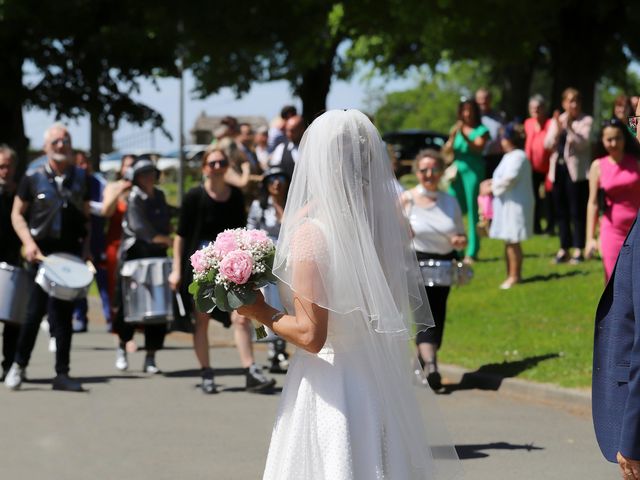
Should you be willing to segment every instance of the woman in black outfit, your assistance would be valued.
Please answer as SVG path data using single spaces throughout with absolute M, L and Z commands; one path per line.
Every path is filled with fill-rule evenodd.
M 267 378 L 261 373 L 261 368 L 255 365 L 252 346 L 252 324 L 250 320 L 234 312 L 230 314 L 216 310 L 210 314 L 196 311 L 188 287 L 192 280 L 192 270 L 189 258 L 196 250 L 214 241 L 219 233 L 227 229 L 246 227 L 246 214 L 242 192 L 238 188 L 228 185 L 225 181 L 225 174 L 229 167 L 229 161 L 224 150 L 212 144 L 202 156 L 202 171 L 205 181 L 202 185 L 191 189 L 185 196 L 181 207 L 178 228 L 173 245 L 173 267 L 168 281 L 173 290 L 180 290 L 188 315 L 195 311 L 194 351 L 201 367 L 202 381 L 201 386 L 204 393 L 217 393 L 210 362 L 208 333 L 209 321 L 211 317 L 228 326 L 233 322 L 235 340 L 245 372 L 247 391 L 261 391 L 273 387 L 275 381 Z

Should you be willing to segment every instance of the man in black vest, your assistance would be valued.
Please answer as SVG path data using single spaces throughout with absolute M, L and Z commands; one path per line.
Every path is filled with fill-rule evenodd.
M 292 179 L 295 163 L 298 158 L 298 147 L 306 128 L 303 117 L 299 115 L 295 115 L 287 120 L 285 128 L 285 132 L 287 137 L 287 141 L 278 145 L 272 155 L 269 165 L 271 167 L 278 167 L 284 170 L 287 175 Z
M 48 128 L 44 136 L 44 150 L 48 158 L 44 166 L 27 173 L 20 182 L 11 215 L 13 226 L 23 245 L 26 259 L 30 264 L 28 272 L 34 279 L 38 269 L 37 261 L 45 255 L 63 252 L 89 259 L 89 230 L 90 196 L 88 178 L 85 171 L 73 165 L 70 135 L 64 125 L 57 123 Z M 55 365 L 56 375 L 53 381 L 53 388 L 57 390 L 82 391 L 82 385 L 68 376 L 71 343 L 73 302 L 52 298 L 34 281 L 28 294 L 30 300 L 25 321 L 21 328 L 14 362 L 5 379 L 5 385 L 12 390 L 19 389 L 36 340 L 41 320 L 48 311 L 50 325 L 57 344 Z
M 21 262 L 20 250 L 21 243 L 15 232 L 11 223 L 11 212 L 16 190 L 14 179 L 16 155 L 12 149 L 5 145 L 0 145 L 0 263 L 5 263 L 8 269 L 19 266 Z M 14 359 L 20 328 L 16 318 L 0 318 L 5 321 L 3 332 L 2 348 L 3 352 L 2 369 L 2 379 L 4 380 Z

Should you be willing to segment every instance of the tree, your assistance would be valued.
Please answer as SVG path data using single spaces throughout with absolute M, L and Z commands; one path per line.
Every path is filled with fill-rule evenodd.
M 203 98 L 225 87 L 231 86 L 239 96 L 248 91 L 252 83 L 285 80 L 291 85 L 292 93 L 300 97 L 303 105 L 303 115 L 308 122 L 326 108 L 326 100 L 333 78 L 347 78 L 351 73 L 349 67 L 341 62 L 337 54 L 339 45 L 348 38 L 348 30 L 344 23 L 344 9 L 342 5 L 320 0 L 306 0 L 290 3 L 283 8 L 274 8 L 272 4 L 257 2 L 249 8 L 241 8 L 234 2 L 202 2 L 190 3 L 188 11 L 184 12 L 186 38 L 187 64 L 193 71 L 197 81 L 196 92 Z M 202 17 L 225 19 L 212 22 L 214 29 L 206 29 L 202 23 Z
M 16 147 L 23 163 L 26 158 L 27 140 L 24 135 L 22 108 L 38 108 L 56 113 L 57 117 L 75 118 L 88 113 L 96 124 L 115 129 L 121 119 L 140 124 L 150 122 L 157 127 L 162 126 L 162 117 L 154 110 L 130 97 L 138 90 L 139 78 L 152 76 L 159 72 L 174 73 L 176 31 L 175 16 L 171 11 L 148 0 L 131 3 L 120 0 L 98 0 L 90 2 L 79 0 L 53 3 L 34 0 L 1 0 L 0 5 L 0 61 L 8 67 L 1 81 L 0 102 L 0 140 Z M 22 71 L 26 63 L 34 70 L 28 82 L 24 81 Z
M 443 61 L 435 72 L 426 67 L 421 70 L 416 87 L 406 91 L 384 94 L 378 103 L 369 105 L 375 112 L 375 119 L 377 127 L 383 132 L 401 129 L 430 129 L 444 133 L 448 132 L 456 120 L 457 106 L 462 95 L 470 97 L 477 88 L 487 84 L 490 72 L 488 67 L 480 64 L 476 61 L 468 61 L 452 63 Z M 496 100 L 500 100 L 499 92 L 495 92 Z
M 452 61 L 473 59 L 491 67 L 490 81 L 503 92 L 502 107 L 509 116 L 524 114 L 532 85 L 540 71 L 546 72 L 551 81 L 549 94 L 554 104 L 559 104 L 561 91 L 568 86 L 575 86 L 582 92 L 584 110 L 591 111 L 595 83 L 604 76 L 618 78 L 623 75 L 631 59 L 638 58 L 640 51 L 640 40 L 634 31 L 640 19 L 640 5 L 635 2 L 614 1 L 608 2 L 569 0 L 540 0 L 536 2 L 511 2 L 504 0 L 460 3 L 445 0 L 434 1 L 405 0 L 396 4 L 395 22 L 388 24 L 389 28 L 372 29 L 368 35 L 363 35 L 354 45 L 350 53 L 354 57 L 370 60 L 382 71 L 391 74 L 403 73 L 412 66 L 427 64 L 435 67 L 444 51 Z M 423 17 L 416 12 L 424 12 Z

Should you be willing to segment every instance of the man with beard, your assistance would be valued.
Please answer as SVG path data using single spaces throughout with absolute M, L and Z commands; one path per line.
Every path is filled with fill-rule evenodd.
M 29 264 L 28 273 L 34 280 L 38 269 L 37 263 L 45 255 L 56 253 L 66 253 L 89 258 L 89 184 L 86 172 L 72 164 L 71 138 L 64 124 L 56 123 L 47 129 L 44 136 L 44 150 L 48 158 L 44 165 L 25 175 L 19 185 L 11 216 L 13 226 L 24 247 L 24 253 Z M 68 376 L 71 343 L 73 302 L 65 301 L 51 297 L 34 281 L 27 293 L 30 300 L 25 321 L 21 328 L 14 362 L 5 379 L 5 386 L 15 391 L 22 383 L 24 370 L 28 364 L 37 336 L 42 317 L 49 311 L 49 322 L 57 344 L 55 367 L 56 375 L 53 381 L 53 390 L 83 391 L 82 385 Z

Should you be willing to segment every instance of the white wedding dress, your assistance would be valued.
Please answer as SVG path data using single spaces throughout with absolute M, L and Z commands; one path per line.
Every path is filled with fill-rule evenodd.
M 274 428 L 263 478 L 267 480 L 437 480 L 456 477 L 458 461 L 429 392 L 423 389 L 420 393 L 423 410 L 430 415 L 425 429 L 413 384 L 409 346 L 412 331 L 434 325 L 409 235 L 409 228 L 398 201 L 387 151 L 376 129 L 362 112 L 337 110 L 324 113 L 313 122 L 304 134 L 288 196 L 274 261 L 273 274 L 279 279 L 282 304 L 290 314 L 294 312 L 293 294 L 328 310 L 328 336 L 323 348 L 317 355 L 298 349 L 289 367 Z
M 321 480 L 384 479 L 401 480 L 435 478 L 429 475 L 429 454 L 427 445 L 407 445 L 405 439 L 420 436 L 403 434 L 405 428 L 425 429 L 417 405 L 398 404 L 390 400 L 399 391 L 389 391 L 399 386 L 379 384 L 379 380 L 397 372 L 385 372 L 384 360 L 372 355 L 373 349 L 365 343 L 372 337 L 364 330 L 368 328 L 364 320 L 341 318 L 329 315 L 329 336 L 324 348 L 316 355 L 298 349 L 289 367 L 274 428 L 263 479 L 272 480 Z M 378 334 L 379 341 L 391 341 L 389 348 L 401 349 L 407 345 L 406 340 Z M 421 469 L 412 465 L 410 454 L 415 447 L 422 449 L 424 464 Z M 401 389 L 412 388 L 409 376 L 397 379 Z

